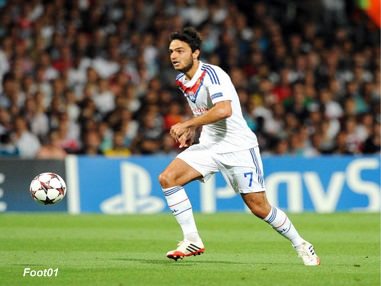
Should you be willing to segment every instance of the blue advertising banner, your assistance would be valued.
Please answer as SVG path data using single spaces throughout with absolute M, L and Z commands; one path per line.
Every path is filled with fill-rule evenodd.
M 338 211 L 380 211 L 380 156 L 362 157 L 347 156 L 306 158 L 289 156 L 289 157 L 263 157 L 267 195 L 271 203 L 291 212 L 313 211 L 327 213 Z M 76 157 L 74 163 L 68 165 L 76 168 L 76 172 L 66 171 L 70 174 L 69 187 L 75 195 L 70 196 L 69 211 L 74 212 L 98 212 L 111 214 L 132 213 L 156 213 L 168 210 L 157 178 L 173 158 L 168 156 L 132 156 L 125 159 L 113 159 L 101 157 Z M 247 211 L 239 195 L 228 187 L 220 173 L 210 178 L 206 183 L 192 182 L 185 187 L 195 212 L 212 213 L 219 211 Z

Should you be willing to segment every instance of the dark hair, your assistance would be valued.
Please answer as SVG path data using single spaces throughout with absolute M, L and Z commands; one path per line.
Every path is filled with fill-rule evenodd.
M 198 32 L 192 27 L 185 27 L 182 32 L 175 32 L 170 35 L 170 41 L 177 40 L 179 40 L 187 43 L 191 48 L 191 49 L 193 53 L 196 49 L 200 50 L 202 41 L 200 36 Z

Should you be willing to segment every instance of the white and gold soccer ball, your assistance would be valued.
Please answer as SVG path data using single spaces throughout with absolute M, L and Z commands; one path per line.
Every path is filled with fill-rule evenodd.
M 33 199 L 38 202 L 45 205 L 51 204 L 55 204 L 61 201 L 65 197 L 66 193 L 66 183 L 58 174 L 50 172 L 46 172 L 38 175 L 31 181 L 30 188 L 30 192 Z

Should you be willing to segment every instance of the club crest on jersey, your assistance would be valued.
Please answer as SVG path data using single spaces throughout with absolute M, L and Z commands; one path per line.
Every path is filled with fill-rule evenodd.
M 197 98 L 197 95 L 192 92 L 187 93 L 186 95 L 191 101 L 195 103 Z
M 202 85 L 206 72 L 205 70 L 197 80 L 193 86 L 189 87 L 185 86 L 182 81 L 178 80 L 176 80 L 176 84 L 186 97 L 194 103 L 196 102 L 198 93 Z

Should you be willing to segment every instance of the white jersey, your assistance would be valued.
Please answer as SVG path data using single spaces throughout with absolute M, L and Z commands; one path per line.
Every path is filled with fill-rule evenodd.
M 232 108 L 232 115 L 225 119 L 211 124 L 203 125 L 200 138 L 200 144 L 204 145 L 209 148 L 214 152 L 219 153 L 226 153 L 245 149 L 249 149 L 258 146 L 257 137 L 249 128 L 242 114 L 239 98 L 228 74 L 219 67 L 214 65 L 206 64 L 200 61 L 198 69 L 191 80 L 187 80 L 184 73 L 179 74 L 176 78 L 176 83 L 186 97 L 194 116 L 199 116 L 206 112 L 218 102 L 230 100 Z

